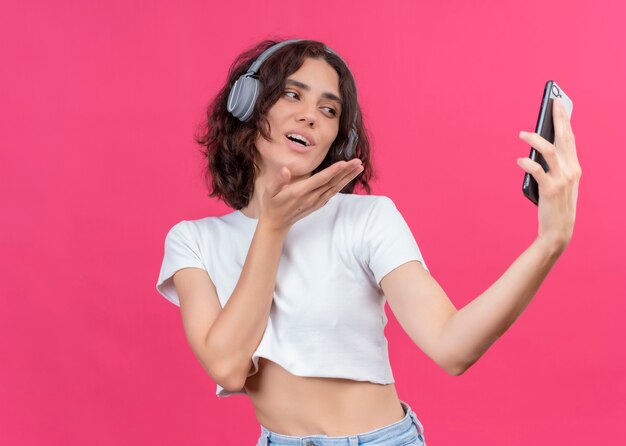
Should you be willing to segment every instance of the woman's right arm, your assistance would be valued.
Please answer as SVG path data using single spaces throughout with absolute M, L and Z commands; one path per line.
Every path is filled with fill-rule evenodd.
M 212 379 L 228 391 L 241 390 L 252 367 L 251 357 L 262 339 L 269 317 L 276 281 L 276 277 L 285 239 L 292 225 L 298 220 L 319 208 L 357 176 L 363 169 L 360 162 L 342 162 L 334 164 L 308 179 L 286 187 L 280 180 L 274 183 L 272 189 L 266 189 L 263 207 L 244 265 L 235 289 L 221 311 L 214 286 L 206 271 L 196 268 L 180 269 L 174 276 L 174 284 L 179 295 L 185 332 L 192 349 Z M 281 180 L 289 182 L 288 175 Z
M 197 268 L 189 268 L 178 271 L 174 276 L 174 283 L 179 293 L 183 323 L 192 349 L 213 380 L 228 391 L 238 390 L 242 388 L 251 366 L 251 357 L 261 340 L 266 327 L 272 302 L 277 272 L 283 245 L 288 230 L 276 230 L 268 227 L 259 221 L 236 287 L 221 311 L 218 305 L 211 313 L 201 312 L 201 304 L 193 302 L 209 299 L 218 302 L 217 294 L 211 280 L 206 272 Z M 193 336 L 193 326 L 197 327 Z

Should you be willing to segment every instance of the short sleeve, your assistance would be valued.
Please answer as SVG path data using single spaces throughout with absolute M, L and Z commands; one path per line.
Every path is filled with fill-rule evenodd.
M 187 221 L 181 221 L 172 227 L 166 235 L 164 247 L 164 256 L 156 287 L 158 291 L 162 295 L 175 305 L 180 306 L 179 296 L 176 291 L 172 278 L 176 271 L 186 267 L 196 267 L 206 270 L 200 254 L 197 241 L 193 239 L 189 230 Z
M 419 261 L 426 270 L 428 270 L 416 241 L 409 227 L 392 200 L 384 196 L 380 196 L 374 204 L 367 218 L 362 246 L 364 250 L 365 260 L 372 272 L 379 287 L 383 277 L 402 264 L 414 260 Z

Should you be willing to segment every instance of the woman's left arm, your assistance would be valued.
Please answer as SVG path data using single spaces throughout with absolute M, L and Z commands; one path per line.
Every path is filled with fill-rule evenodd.
M 555 145 L 550 143 L 536 133 L 521 132 L 520 137 L 543 155 L 549 167 L 549 171 L 545 173 L 539 164 L 527 158 L 519 158 L 518 165 L 537 180 L 540 197 L 538 207 L 539 230 L 537 238 L 515 261 L 496 282 L 484 292 L 458 311 L 438 284 L 418 262 L 410 262 L 395 269 L 381 280 L 381 287 L 399 323 L 415 343 L 429 356 L 451 374 L 459 375 L 469 368 L 508 329 L 527 306 L 552 267 L 568 245 L 573 233 L 579 180 L 581 176 L 581 168 L 577 159 L 574 135 L 568 117 L 560 102 L 555 100 L 553 106 L 555 133 Z

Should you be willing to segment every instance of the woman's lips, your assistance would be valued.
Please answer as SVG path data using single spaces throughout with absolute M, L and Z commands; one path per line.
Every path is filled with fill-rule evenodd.
M 314 146 L 314 145 L 307 146 L 303 146 L 300 144 L 294 142 L 285 136 L 285 138 L 289 147 L 294 150 L 300 153 L 305 153 L 311 151 Z

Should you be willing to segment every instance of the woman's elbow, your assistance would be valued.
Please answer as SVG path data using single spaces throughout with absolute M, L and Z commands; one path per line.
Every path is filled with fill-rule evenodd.
M 457 365 L 444 367 L 442 366 L 447 373 L 453 376 L 458 376 L 462 375 L 469 367 L 468 367 L 458 364 Z
M 225 390 L 232 393 L 241 391 L 243 389 L 244 385 L 240 380 L 222 380 L 222 383 L 219 383 Z
M 438 362 L 439 366 L 443 368 L 447 373 L 453 376 L 459 376 L 466 372 L 474 363 L 476 361 L 463 361 L 456 358 L 450 358 Z
M 212 377 L 216 383 L 229 392 L 238 392 L 244 387 L 245 381 L 241 379 L 241 374 L 229 373 L 227 374 L 223 374 L 216 376 L 212 376 Z
M 230 392 L 237 392 L 241 391 L 244 387 L 248 377 L 250 373 L 249 374 L 250 366 L 245 369 L 238 368 L 236 369 L 232 369 L 227 373 L 220 375 L 220 382 L 217 383 L 225 389 Z

